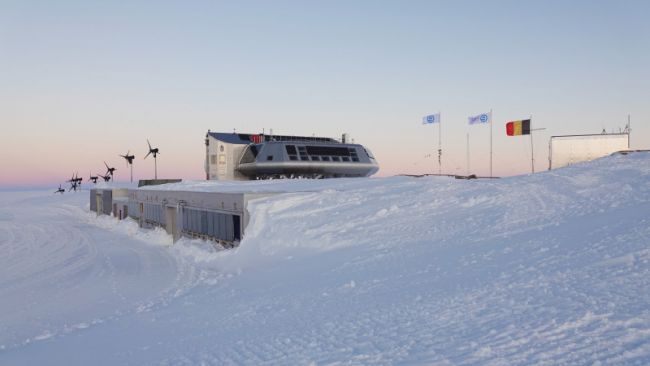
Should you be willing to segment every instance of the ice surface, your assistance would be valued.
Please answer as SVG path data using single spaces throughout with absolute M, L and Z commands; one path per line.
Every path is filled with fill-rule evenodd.
M 166 365 L 227 364 L 404 364 L 463 365 L 650 364 L 650 153 L 611 157 L 550 172 L 497 180 L 464 181 L 445 178 L 409 178 L 277 181 L 232 183 L 193 182 L 165 185 L 169 189 L 289 192 L 250 202 L 251 221 L 239 249 L 220 251 L 200 241 L 183 240 L 170 247 L 171 239 L 161 230 L 143 230 L 129 220 L 120 222 L 88 213 L 88 192 L 61 195 L 27 192 L 0 192 L 0 364 L 162 364 Z

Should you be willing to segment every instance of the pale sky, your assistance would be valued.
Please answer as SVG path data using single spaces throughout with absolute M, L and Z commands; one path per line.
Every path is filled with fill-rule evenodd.
M 530 138 L 505 136 L 505 122 L 533 116 L 533 128 L 547 128 L 535 135 L 536 170 L 546 170 L 549 136 L 610 131 L 623 128 L 630 113 L 632 124 L 631 148 L 650 148 L 650 1 L 192 1 L 0 1 L 0 186 L 57 185 L 78 171 L 81 176 L 105 171 L 103 160 L 117 167 L 117 180 L 128 180 L 128 169 L 118 154 L 135 153 L 134 177 L 152 178 L 154 161 L 142 159 L 147 150 L 146 137 L 160 149 L 159 178 L 203 179 L 205 131 L 267 132 L 338 137 L 344 132 L 372 150 L 382 166 L 377 176 L 438 171 L 434 159 L 424 157 L 437 149 L 438 127 L 421 125 L 422 115 L 442 112 L 443 173 L 466 173 L 466 135 L 470 134 L 471 173 L 488 174 L 489 126 L 468 126 L 467 117 L 493 109 L 494 174 L 500 176 L 530 173 Z

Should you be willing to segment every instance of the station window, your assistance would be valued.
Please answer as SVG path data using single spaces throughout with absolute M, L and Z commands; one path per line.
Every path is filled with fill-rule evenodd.
M 272 161 L 273 159 L 273 155 L 269 155 L 268 157 L 267 155 L 267 161 Z
M 322 159 L 324 161 L 330 161 L 330 157 L 328 156 L 323 156 Z
M 311 155 L 317 155 L 340 156 L 349 156 L 349 149 L 342 147 L 320 146 L 306 146 L 307 152 Z
M 370 152 L 370 151 L 364 148 L 364 150 L 366 154 L 369 158 L 374 160 L 375 159 L 373 155 Z
M 287 145 L 285 146 L 286 152 L 290 155 L 295 155 L 297 154 L 296 147 L 293 145 Z

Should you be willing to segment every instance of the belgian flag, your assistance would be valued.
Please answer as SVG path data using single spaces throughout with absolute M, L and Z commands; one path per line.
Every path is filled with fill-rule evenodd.
M 526 135 L 530 135 L 530 125 L 531 119 L 527 119 L 525 120 L 511 121 L 506 124 L 506 131 L 508 136 Z

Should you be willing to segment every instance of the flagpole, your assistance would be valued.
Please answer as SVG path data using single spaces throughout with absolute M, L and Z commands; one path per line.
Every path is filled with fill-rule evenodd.
M 432 171 L 432 175 L 436 174 L 435 173 L 435 161 L 433 159 L 433 155 L 431 155 L 433 164 L 434 164 L 434 170 Z M 436 123 L 435 122 L 435 117 L 434 115 L 432 124 Z M 432 132 L 434 132 L 434 142 L 435 140 L 435 131 Z M 433 130 L 433 128 L 431 129 Z
M 438 149 L 438 175 L 441 175 L 441 157 L 442 153 L 441 142 L 441 115 L 439 110 L 438 115 L 439 120 L 438 122 L 439 126 L 438 137 L 439 142 Z
M 534 155 L 533 136 L 533 132 L 536 131 L 541 131 L 547 129 L 545 128 L 541 128 L 533 129 L 532 126 L 532 114 L 530 117 L 530 126 L 531 146 L 531 169 L 533 174 L 535 173 L 534 164 Z
M 470 149 L 469 145 L 470 141 L 469 132 L 467 134 L 467 142 L 466 161 L 466 173 L 468 177 L 470 173 Z
M 494 177 L 493 176 L 493 147 L 492 143 L 493 139 L 493 132 L 492 124 L 493 126 L 492 115 L 492 109 L 490 109 L 490 178 Z
M 529 118 L 530 120 L 530 127 L 531 147 L 531 166 L 532 174 L 536 173 L 535 172 L 534 165 L 534 155 L 533 136 L 533 132 L 534 130 L 532 126 L 532 116 L 531 114 Z

